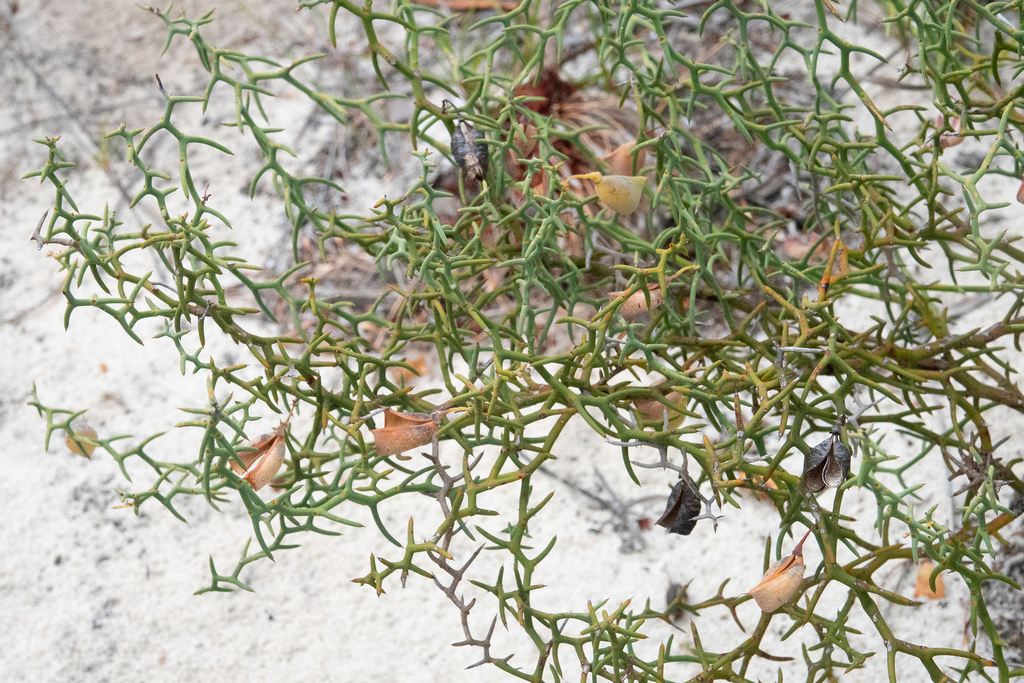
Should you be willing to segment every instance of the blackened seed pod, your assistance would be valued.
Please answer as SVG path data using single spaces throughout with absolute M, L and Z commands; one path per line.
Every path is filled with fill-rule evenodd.
M 461 171 L 465 174 L 466 178 L 472 181 L 483 179 L 487 174 L 489 162 L 486 138 L 477 131 L 474 127 L 460 118 L 455 125 L 455 130 L 451 137 L 451 150 L 454 158 Z M 470 140 L 474 141 L 471 146 Z
M 488 146 L 483 135 L 478 133 L 475 139 L 474 150 L 481 169 L 480 174 L 481 179 L 487 176 L 489 165 L 489 161 Z
M 701 509 L 701 500 L 688 480 L 684 477 L 673 488 L 669 496 L 665 512 L 656 524 L 667 528 L 670 533 L 689 535 L 696 525 L 696 518 L 699 514 Z
M 803 485 L 809 493 L 817 493 L 828 487 L 836 487 L 842 484 L 849 474 L 851 462 L 851 452 L 840 440 L 841 427 L 846 421 L 844 416 L 833 426 L 829 437 L 814 447 L 805 458 L 803 477 Z

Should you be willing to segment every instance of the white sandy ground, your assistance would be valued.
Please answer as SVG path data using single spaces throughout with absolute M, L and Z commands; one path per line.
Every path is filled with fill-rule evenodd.
M 156 454 L 169 458 L 194 452 L 198 434 L 173 427 L 188 417 L 176 408 L 206 403 L 205 377 L 179 375 L 177 354 L 167 339 L 135 344 L 104 314 L 81 310 L 65 333 L 58 268 L 27 239 L 52 196 L 19 176 L 44 162 L 43 149 L 28 139 L 62 134 L 66 153 L 81 166 L 69 176 L 80 209 L 97 212 L 107 203 L 129 215 L 110 179 L 92 160 L 100 133 L 127 119 L 130 127 L 146 126 L 158 117 L 163 103 L 151 80 L 156 71 L 175 93 L 198 87 L 202 74 L 191 52 L 181 47 L 160 58 L 164 30 L 156 18 L 121 0 L 87 3 L 23 1 L 15 15 L 0 9 L 0 427 L 0 679 L 6 681 L 351 681 L 510 681 L 493 668 L 465 669 L 480 653 L 448 645 L 463 638 L 457 613 L 430 581 L 414 576 L 403 591 L 395 582 L 384 597 L 350 582 L 368 571 L 370 553 L 393 557 L 394 552 L 372 527 L 348 530 L 339 538 L 302 538 L 302 547 L 246 568 L 243 578 L 256 593 L 192 595 L 209 582 L 208 557 L 229 572 L 251 532 L 248 516 L 236 500 L 216 512 L 197 499 L 179 505 L 190 524 L 182 524 L 153 502 L 139 516 L 120 508 L 116 489 L 129 489 L 111 458 L 99 455 L 91 462 L 69 454 L 58 437 L 43 450 L 44 423 L 27 404 L 34 383 L 46 405 L 89 410 L 88 418 L 101 435 L 167 433 L 158 443 Z M 643 534 L 645 550 L 625 554 L 611 516 L 565 486 L 540 479 L 557 493 L 531 530 L 537 540 L 559 535 L 553 556 L 541 565 L 542 607 L 581 609 L 587 600 L 663 605 L 668 584 L 690 582 L 690 600 L 709 598 L 727 578 L 726 594 L 740 593 L 759 581 L 765 537 L 777 534 L 777 515 L 758 502 L 726 514 L 716 535 L 706 520 L 687 538 L 656 531 Z M 286 54 L 322 49 L 325 34 L 321 15 L 295 14 L 291 2 L 256 10 L 243 3 L 225 3 L 206 34 L 214 44 Z M 561 442 L 553 470 L 604 495 L 593 471 L 598 468 L 620 498 L 667 494 L 670 478 L 658 471 L 644 472 L 642 490 L 627 482 L 617 450 L 599 442 L 585 426 L 575 424 Z M 958 580 L 946 577 L 947 597 L 914 610 L 884 607 L 898 635 L 913 642 L 962 647 L 969 592 Z M 283 218 L 246 196 L 243 176 L 228 168 L 218 177 L 217 199 L 236 221 L 236 236 L 259 263 L 271 258 L 282 237 Z M 800 644 L 815 641 L 808 631 L 778 643 L 788 619 L 776 619 L 763 649 L 797 659 L 782 666 L 788 680 L 804 680 Z M 726 650 L 743 638 L 724 610 L 708 610 L 698 622 L 705 648 Z M 883 679 L 884 645 L 862 617 L 860 648 L 877 652 L 865 669 L 842 676 L 850 683 Z M 940 465 L 936 463 L 918 509 L 941 504 L 939 520 L 948 521 L 947 490 Z M 437 514 L 427 498 L 385 510 L 388 527 L 401 533 L 409 516 Z M 874 502 L 853 488 L 842 506 L 869 535 Z M 496 655 L 520 649 L 524 665 L 534 659 L 520 635 L 505 636 L 499 625 Z M 907 564 L 885 577 L 887 588 L 910 594 L 913 570 Z M 474 629 L 481 634 L 494 613 L 485 597 L 474 612 Z M 901 682 L 927 680 L 917 663 L 900 659 Z M 498 570 L 495 556 L 481 556 L 476 579 L 492 580 Z M 369 206 L 385 191 L 370 179 L 356 186 Z M 746 628 L 756 625 L 760 610 L 750 601 L 737 610 Z M 775 681 L 778 666 L 762 661 L 752 675 Z M 652 628 L 651 650 L 673 631 L 665 624 Z M 805 552 L 809 568 L 821 561 L 817 546 L 809 545 Z M 677 650 L 691 643 L 688 627 L 675 635 Z M 988 322 L 982 309 L 963 322 L 964 327 Z M 640 511 L 656 518 L 663 503 L 654 501 Z M 822 604 L 838 603 L 844 596 L 831 588 Z M 1001 435 L 1017 430 L 1018 422 L 1001 422 Z M 655 459 L 652 450 L 633 457 Z M 189 2 L 190 14 L 205 5 Z

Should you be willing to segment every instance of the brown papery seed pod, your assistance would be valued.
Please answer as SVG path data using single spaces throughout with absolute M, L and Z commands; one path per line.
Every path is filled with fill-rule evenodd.
M 393 366 L 388 368 L 388 375 L 392 382 L 401 386 L 409 386 L 414 384 L 416 380 L 427 375 L 429 370 L 426 356 L 422 354 L 417 354 L 406 359 L 404 363 L 410 367 L 398 366 Z
M 960 117 L 954 117 L 949 120 L 950 127 L 959 132 L 955 133 L 944 132 L 939 134 L 939 144 L 942 149 L 946 149 L 960 144 L 964 141 L 964 137 L 959 134 L 960 124 Z M 936 127 L 941 129 L 943 126 L 943 118 L 941 115 L 936 118 Z
M 935 578 L 935 590 L 932 589 L 930 580 L 935 566 L 931 561 L 926 559 L 920 563 L 915 585 L 914 597 L 924 597 L 930 599 L 942 599 L 945 595 L 945 588 L 941 572 Z
M 618 309 L 620 314 L 628 321 L 632 321 L 643 314 L 648 313 L 664 301 L 664 297 L 658 284 L 648 285 L 646 292 L 643 290 L 636 292 L 628 297 Z M 626 291 L 609 292 L 609 297 L 613 298 L 625 296 Z
M 516 132 L 513 137 L 513 144 L 523 160 L 532 157 L 538 145 L 537 140 L 538 129 L 532 122 L 526 121 L 522 127 L 523 133 Z
M 804 564 L 802 552 L 802 545 L 810 533 L 810 529 L 790 555 L 777 561 L 771 565 L 765 573 L 760 583 L 748 591 L 763 612 L 768 613 L 775 611 L 790 599 L 801 583 L 804 572 Z
M 96 431 L 90 426 L 84 423 L 72 424 L 72 431 L 66 432 L 65 443 L 68 449 L 75 454 L 90 460 L 96 448 L 95 440 L 98 436 Z
M 244 472 L 243 478 L 251 484 L 254 490 L 258 491 L 275 478 L 283 463 L 287 453 L 285 441 L 285 430 L 295 409 L 296 402 L 287 416 L 272 433 L 262 435 L 244 449 L 237 453 L 237 460 L 231 460 L 231 467 L 240 474 Z
M 398 413 L 388 408 L 385 412 L 385 427 L 371 430 L 374 437 L 374 444 L 377 454 L 381 456 L 391 456 L 415 448 L 430 444 L 437 433 L 439 426 L 431 415 L 419 413 Z
M 684 402 L 682 393 L 678 391 L 670 391 L 666 393 L 658 384 L 650 388 L 657 394 L 663 396 L 664 401 L 654 399 L 646 400 L 634 400 L 633 405 L 642 418 L 647 421 L 662 423 L 667 411 L 670 427 L 678 426 L 684 417 L 681 411 Z
M 245 473 L 244 479 L 250 483 L 255 491 L 259 491 L 276 477 L 284 462 L 287 450 L 284 437 L 276 435 L 272 438 L 270 448 L 259 455 Z
M 1018 203 L 1024 204 L 1024 177 L 1022 177 L 1021 183 L 1016 194 L 1016 199 Z
M 630 177 L 633 171 L 633 160 L 632 153 L 633 149 L 636 145 L 635 141 L 631 141 L 619 146 L 601 159 L 608 164 L 613 174 Z M 643 167 L 646 159 L 646 149 L 641 149 L 636 156 L 636 167 L 639 169 Z
M 259 458 L 266 453 L 272 448 L 277 437 L 276 433 L 270 434 L 263 434 L 250 444 L 243 445 L 244 450 L 240 450 L 237 454 L 237 460 L 232 460 L 230 464 L 233 470 L 237 473 L 241 474 L 249 470 L 250 466 Z M 240 466 L 238 461 L 242 461 Z

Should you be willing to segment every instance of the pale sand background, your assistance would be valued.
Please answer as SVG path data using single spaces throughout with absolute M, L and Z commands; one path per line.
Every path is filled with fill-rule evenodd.
M 60 135 L 68 158 L 80 164 L 69 178 L 80 209 L 99 213 L 106 202 L 131 221 L 113 180 L 93 163 L 100 134 L 127 120 L 129 128 L 150 126 L 164 107 L 152 77 L 158 71 L 171 92 L 199 94 L 204 76 L 192 50 L 181 43 L 161 57 L 164 29 L 157 18 L 122 0 L 76 3 L 23 1 L 14 15 L 0 2 L 0 461 L 0 678 L 6 681 L 215 681 L 250 680 L 509 681 L 493 668 L 465 669 L 479 653 L 448 646 L 463 638 L 456 611 L 429 581 L 413 577 L 404 591 L 395 584 L 384 597 L 350 582 L 368 571 L 370 553 L 394 554 L 373 528 L 347 530 L 342 538 L 307 537 L 300 548 L 246 569 L 243 577 L 257 592 L 192 596 L 208 582 L 208 556 L 228 571 L 252 532 L 246 513 L 235 500 L 218 514 L 197 500 L 181 504 L 187 527 L 152 503 L 138 517 L 117 506 L 116 488 L 129 488 L 108 456 L 90 462 L 70 455 L 58 440 L 43 452 L 44 424 L 27 405 L 33 382 L 47 405 L 89 409 L 89 419 L 103 436 L 168 431 L 157 447 L 163 456 L 194 451 L 197 435 L 173 427 L 187 416 L 176 408 L 205 404 L 205 377 L 179 376 L 177 355 L 168 340 L 148 340 L 143 348 L 127 340 L 113 320 L 97 312 L 80 310 L 64 333 L 61 274 L 27 239 L 53 194 L 19 177 L 46 158 L 30 138 Z M 758 504 L 728 511 L 716 536 L 705 520 L 690 537 L 667 536 L 661 529 L 643 534 L 645 550 L 625 554 L 613 516 L 571 490 L 562 486 L 532 531 L 538 540 L 557 532 L 559 544 L 540 572 L 551 608 L 581 608 L 587 599 L 663 606 L 669 582 L 690 583 L 690 599 L 709 598 L 727 578 L 726 594 L 739 593 L 758 582 L 765 537 L 777 533 L 776 514 Z M 327 49 L 323 15 L 294 12 L 294 4 L 221 3 L 205 36 L 215 45 L 290 57 Z M 218 206 L 229 214 L 250 261 L 267 264 L 286 237 L 286 223 L 264 196 L 249 201 L 240 169 L 251 156 L 240 155 L 239 165 L 214 174 Z M 604 495 L 595 471 L 597 467 L 622 499 L 666 494 L 670 478 L 659 472 L 645 472 L 643 490 L 630 485 L 621 471 L 619 451 L 598 442 L 585 426 L 562 439 L 558 473 Z M 912 641 L 961 647 L 969 595 L 962 583 L 947 578 L 947 598 L 913 611 L 884 607 L 900 635 Z M 724 610 L 710 610 L 698 621 L 705 648 L 731 648 L 743 639 Z M 776 619 L 764 649 L 797 659 L 783 666 L 787 680 L 804 680 L 799 643 L 814 641 L 809 631 L 778 644 L 788 620 Z M 849 682 L 882 680 L 885 650 L 869 624 L 861 623 L 861 649 L 880 651 L 866 669 L 842 676 Z M 342 181 L 361 210 L 403 179 L 399 169 L 386 185 L 371 176 Z M 940 520 L 948 521 L 948 501 L 941 469 L 937 464 L 920 508 L 941 504 Z M 847 494 L 843 509 L 868 529 L 875 515 L 874 503 L 854 489 Z M 400 532 L 410 514 L 433 511 L 425 498 L 411 507 L 388 510 L 387 523 Z M 908 594 L 912 591 L 912 567 L 889 574 L 886 587 Z M 520 638 L 499 635 L 497 656 L 524 646 Z M 473 614 L 480 634 L 493 613 L 485 599 Z M 738 612 L 748 629 L 757 623 L 758 609 L 749 601 Z M 498 566 L 484 553 L 477 578 L 491 580 Z M 927 680 L 919 666 L 909 662 L 901 681 Z M 637 514 L 659 515 L 661 501 L 635 507 Z M 217 3 L 185 2 L 192 16 Z M 760 665 L 755 674 L 775 681 L 776 667 Z M 676 648 L 690 643 L 689 628 L 676 633 Z M 816 546 L 807 548 L 809 567 L 821 560 Z M 661 640 L 672 631 L 658 624 L 651 633 Z

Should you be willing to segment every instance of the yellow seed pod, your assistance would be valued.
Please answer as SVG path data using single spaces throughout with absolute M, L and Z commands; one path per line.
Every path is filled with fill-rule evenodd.
M 90 459 L 96 448 L 95 440 L 98 436 L 96 431 L 90 426 L 84 423 L 79 423 L 72 426 L 72 432 L 66 432 L 65 443 L 68 449 L 75 454 Z
M 598 172 L 572 176 L 566 180 L 563 186 L 573 179 L 591 180 L 594 184 L 596 193 L 600 201 L 606 206 L 619 214 L 626 215 L 633 213 L 639 206 L 643 193 L 643 188 L 646 182 L 646 178 L 642 176 L 604 175 Z

